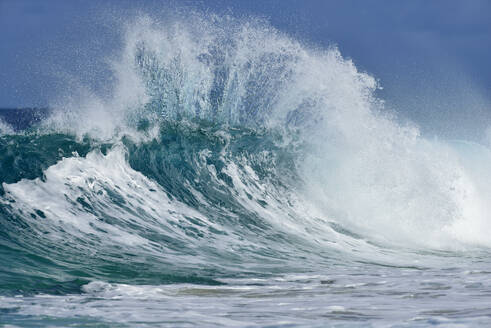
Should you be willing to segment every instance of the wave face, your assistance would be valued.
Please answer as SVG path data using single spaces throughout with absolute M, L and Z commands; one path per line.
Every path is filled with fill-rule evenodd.
M 111 61 L 115 83 L 111 96 L 101 97 L 88 93 L 73 94 L 44 120 L 24 132 L 16 132 L 6 124 L 0 124 L 0 224 L 0 314 L 0 323 L 38 325 L 48 318 L 52 324 L 107 321 L 162 325 L 165 318 L 180 321 L 180 315 L 167 313 L 157 322 L 148 322 L 133 312 L 131 304 L 140 304 L 142 295 L 155 302 L 137 313 L 155 313 L 165 299 L 187 295 L 196 306 L 209 299 L 226 309 L 215 297 L 233 295 L 232 304 L 252 297 L 282 299 L 289 293 L 323 304 L 327 293 L 348 295 L 324 314 L 313 311 L 311 319 L 323 317 L 357 323 L 381 318 L 347 308 L 354 287 L 345 280 L 351 274 L 390 277 L 392 285 L 366 278 L 358 287 L 368 294 L 415 296 L 409 292 L 429 285 L 407 286 L 397 273 L 408 269 L 415 278 L 448 265 L 459 273 L 450 279 L 467 279 L 458 262 L 477 274 L 483 274 L 482 259 L 487 257 L 489 245 L 490 149 L 476 144 L 424 139 L 415 126 L 399 123 L 373 94 L 378 87 L 374 78 L 358 71 L 351 61 L 343 58 L 337 49 L 313 50 L 258 21 L 193 15 L 193 19 L 159 22 L 142 16 L 126 26 L 123 52 Z M 230 313 L 227 320 L 216 313 L 202 313 L 190 322 L 201 325 L 225 324 L 246 325 L 248 321 Z M 119 317 L 108 311 L 96 312 L 92 298 L 104 300 L 124 299 L 130 302 L 117 311 L 134 313 L 135 318 Z M 329 291 L 307 294 L 299 291 L 314 280 L 320 283 L 314 289 L 330 286 Z M 440 309 L 410 313 L 431 324 Z M 267 325 L 286 314 L 280 311 L 269 320 L 250 317 L 250 324 Z M 395 308 L 387 309 L 396 320 L 410 320 Z M 292 323 L 311 326 L 313 322 L 306 316 Z M 47 304 L 35 299 L 41 294 L 53 295 Z M 73 301 L 77 310 L 69 306 L 60 315 L 57 308 Z M 444 286 L 432 280 L 430 291 Z M 186 287 L 181 284 L 202 284 L 204 288 Z M 474 319 L 488 313 L 469 314 Z M 263 285 L 269 292 L 255 290 Z

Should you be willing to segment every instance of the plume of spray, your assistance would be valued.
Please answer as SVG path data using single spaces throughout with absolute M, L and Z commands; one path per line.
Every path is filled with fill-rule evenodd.
M 488 187 L 491 177 L 485 164 L 480 165 L 480 174 L 476 174 L 475 163 L 490 163 L 487 149 L 463 151 L 454 145 L 443 141 L 424 139 L 415 125 L 402 124 L 385 110 L 383 102 L 373 95 L 379 85 L 373 77 L 357 70 L 352 61 L 344 58 L 336 48 L 315 49 L 292 39 L 259 20 L 192 14 L 193 18 L 159 21 L 144 15 L 125 25 L 122 53 L 111 61 L 115 84 L 113 94 L 103 99 L 85 91 L 45 122 L 45 129 L 66 130 L 81 136 L 88 134 L 103 139 L 118 139 L 122 135 L 142 136 L 139 130 L 143 123 L 149 126 L 146 136 L 154 136 L 160 121 L 203 120 L 223 125 L 284 131 L 285 138 L 295 135 L 300 136 L 302 148 L 297 164 L 302 179 L 297 187 L 311 212 L 327 221 L 333 221 L 361 232 L 369 239 L 387 243 L 421 245 L 437 248 L 453 248 L 471 244 L 491 246 L 486 232 L 491 228 L 487 201 L 491 191 Z M 473 160 L 463 159 L 471 151 Z

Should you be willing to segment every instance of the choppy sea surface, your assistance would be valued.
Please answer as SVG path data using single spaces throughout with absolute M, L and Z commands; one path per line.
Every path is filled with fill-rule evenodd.
M 258 20 L 239 20 L 194 14 L 192 18 L 161 21 L 142 15 L 123 25 L 124 47 L 119 55 L 108 60 L 114 75 L 110 96 L 75 90 L 47 110 L 0 110 L 0 325 L 7 327 L 324 327 L 481 327 L 491 325 L 491 238 L 491 150 L 487 146 L 464 140 L 425 139 L 414 124 L 401 123 L 375 94 L 379 84 L 373 77 L 360 71 L 336 49 L 313 49 Z

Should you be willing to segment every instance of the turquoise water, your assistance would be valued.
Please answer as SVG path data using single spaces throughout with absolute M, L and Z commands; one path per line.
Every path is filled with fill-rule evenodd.
M 0 324 L 10 327 L 187 327 L 191 326 L 290 327 L 484 326 L 490 324 L 491 268 L 489 264 L 489 209 L 491 152 L 487 146 L 469 142 L 426 139 L 414 125 L 400 123 L 375 95 L 378 84 L 370 75 L 360 72 L 335 49 L 312 49 L 256 20 L 243 21 L 197 15 L 193 20 L 160 22 L 143 15 L 124 26 L 124 47 L 119 55 L 109 60 L 115 78 L 111 94 L 103 96 L 83 90 L 70 90 L 68 95 L 57 99 L 49 112 L 21 127 L 3 121 L 0 125 Z

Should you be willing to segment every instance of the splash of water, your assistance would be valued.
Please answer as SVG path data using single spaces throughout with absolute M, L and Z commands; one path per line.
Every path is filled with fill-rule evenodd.
M 180 269 L 188 264 L 198 268 L 216 257 L 232 259 L 235 249 L 241 249 L 241 261 L 254 262 L 253 258 L 282 258 L 301 249 L 314 254 L 309 263 L 316 263 L 327 253 L 358 251 L 364 257 L 381 258 L 380 247 L 406 247 L 418 249 L 464 249 L 471 246 L 490 246 L 486 234 L 490 222 L 486 202 L 489 192 L 486 164 L 477 165 L 483 174 L 476 175 L 475 163 L 488 163 L 487 149 L 472 145 L 458 145 L 422 138 L 416 126 L 404 125 L 387 113 L 382 102 L 373 95 L 378 85 L 373 77 L 358 71 L 352 61 L 343 58 L 337 49 L 314 50 L 258 21 L 241 21 L 198 16 L 191 20 L 160 23 L 147 17 L 139 18 L 127 25 L 123 53 L 112 61 L 115 80 L 114 93 L 104 99 L 85 92 L 73 98 L 42 123 L 37 133 L 75 133 L 79 141 L 90 140 L 90 149 L 85 157 L 66 158 L 45 170 L 39 179 L 19 181 L 25 174 L 2 186 L 7 194 L 3 202 L 10 214 L 29 222 L 36 231 L 49 232 L 49 244 L 70 236 L 77 246 L 75 251 L 86 255 L 94 244 L 103 244 L 106 250 L 123 249 L 130 253 L 157 257 L 161 263 L 173 262 Z M 164 259 L 157 254 L 163 246 L 167 253 Z M 39 225 L 38 218 L 46 218 L 48 223 Z M 155 236 L 168 235 L 169 243 Z M 273 231 L 278 239 L 268 237 Z

